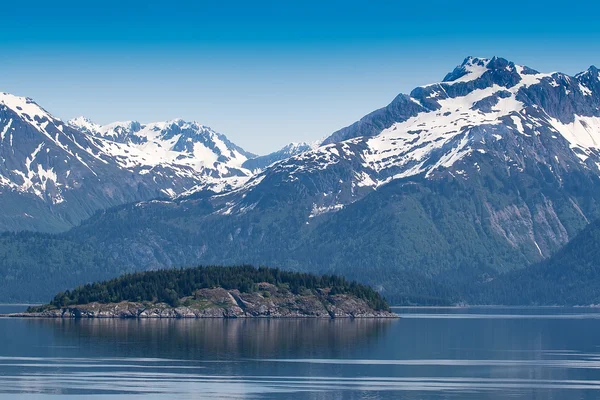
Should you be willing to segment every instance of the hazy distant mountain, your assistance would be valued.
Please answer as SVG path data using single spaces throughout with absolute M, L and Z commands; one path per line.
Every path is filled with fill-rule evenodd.
M 312 143 L 302 142 L 293 142 L 285 146 L 281 149 L 272 153 L 263 156 L 259 156 L 249 159 L 243 163 L 243 167 L 256 172 L 259 172 L 274 163 L 311 150 L 318 148 L 322 141 L 317 141 Z
M 97 243 L 94 248 L 124 266 L 140 269 L 203 263 L 251 263 L 322 272 L 335 272 L 376 285 L 390 300 L 453 296 L 459 300 L 472 283 L 488 281 L 503 273 L 541 261 L 565 244 L 594 219 L 600 217 L 600 75 L 595 67 L 573 77 L 559 73 L 541 73 L 501 58 L 483 59 L 469 57 L 440 82 L 416 88 L 408 95 L 400 95 L 386 107 L 331 135 L 320 147 L 250 169 L 259 171 L 242 185 L 215 195 L 204 191 L 188 191 L 184 197 L 164 202 L 144 202 L 101 212 L 61 238 L 67 241 Z

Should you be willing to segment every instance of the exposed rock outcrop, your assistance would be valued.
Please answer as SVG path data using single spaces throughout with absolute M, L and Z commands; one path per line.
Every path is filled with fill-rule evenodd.
M 9 315 L 13 317 L 74 318 L 256 318 L 270 317 L 275 318 L 394 318 L 399 316 L 389 311 L 374 309 L 364 300 L 350 294 L 332 294 L 326 289 L 321 289 L 316 292 L 308 291 L 304 294 L 294 294 L 289 291 L 267 283 L 261 283 L 259 292 L 243 293 L 238 290 L 227 290 L 220 288 L 197 290 L 193 296 L 182 298 L 177 306 L 164 303 L 132 302 L 125 302 L 103 304 L 96 302 L 59 308 L 53 308 Z

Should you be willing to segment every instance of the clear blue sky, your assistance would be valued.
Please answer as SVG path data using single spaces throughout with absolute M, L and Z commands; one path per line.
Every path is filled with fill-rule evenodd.
M 365 114 L 390 102 L 399 92 L 408 92 L 415 86 L 438 81 L 467 55 L 487 57 L 498 55 L 542 71 L 561 71 L 573 74 L 594 64 L 600 67 L 600 5 L 596 2 L 555 5 L 547 1 L 498 2 L 398 1 L 244 1 L 238 0 L 205 2 L 155 1 L 42 1 L 4 2 L 0 7 L 0 90 L 31 97 L 63 120 L 84 114 L 99 123 L 133 119 L 148 122 L 179 117 L 209 125 L 246 149 L 260 154 L 274 150 L 291 141 L 315 140 L 357 120 Z

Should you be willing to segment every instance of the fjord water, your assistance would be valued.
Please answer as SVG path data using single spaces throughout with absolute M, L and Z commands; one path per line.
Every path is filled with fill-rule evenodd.
M 584 308 L 494 308 L 420 309 L 399 308 L 395 310 L 404 317 L 397 320 L 117 320 L 57 320 L 0 318 L 0 399 L 86 398 L 129 399 L 133 398 L 320 399 L 569 399 L 595 399 L 600 397 L 600 310 Z M 0 307 L 0 312 L 18 311 L 14 308 Z

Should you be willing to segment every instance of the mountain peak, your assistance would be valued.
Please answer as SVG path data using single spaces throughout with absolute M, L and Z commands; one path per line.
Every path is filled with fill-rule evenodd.
M 283 147 L 281 150 L 292 150 L 294 151 L 301 148 L 306 148 L 313 149 L 318 147 L 320 143 L 318 142 L 320 141 L 308 142 L 303 141 L 301 142 L 291 142 Z
M 473 81 L 481 76 L 488 71 L 497 72 L 501 74 L 510 73 L 535 74 L 539 72 L 525 66 L 516 66 L 513 62 L 501 57 L 494 56 L 490 59 L 469 56 L 464 59 L 464 61 L 451 72 L 444 77 L 443 82 L 453 83 Z
M 592 65 L 591 65 L 586 72 L 597 79 L 600 80 L 600 71 L 596 66 Z
M 490 61 L 489 59 L 475 57 L 469 56 L 464 59 L 464 61 L 451 72 L 444 77 L 443 82 L 453 82 L 462 80 L 466 77 L 471 79 L 465 79 L 470 80 L 474 79 L 482 74 L 487 70 L 487 66 Z
M 96 135 L 101 130 L 101 126 L 95 123 L 90 119 L 84 116 L 80 116 L 67 121 L 68 125 L 89 134 Z
M 132 120 L 127 120 L 129 121 L 116 121 L 103 126 L 105 129 L 122 127 L 121 128 L 135 129 L 137 127 L 142 125 L 140 122 Z
M 84 116 L 79 116 L 74 118 L 73 118 L 68 121 L 70 123 L 84 123 L 93 124 L 94 122 L 90 119 Z
M 596 66 L 592 65 L 586 70 L 580 73 L 575 76 L 578 81 L 585 86 L 593 86 L 597 85 L 600 80 L 600 72 Z
M 190 129 L 194 130 L 196 134 L 202 134 L 207 131 L 214 132 L 214 130 L 209 127 L 199 123 L 196 121 L 187 121 L 183 119 L 179 118 L 174 119 L 165 121 L 166 122 L 155 123 L 155 125 L 164 125 L 164 127 L 177 127 L 183 129 Z
M 463 66 L 485 66 L 489 63 L 491 59 L 471 56 L 467 56 L 463 61 L 464 62 L 460 65 Z
M 502 69 L 506 68 L 511 65 L 514 65 L 514 63 L 502 57 L 494 56 L 491 58 L 487 58 L 468 56 L 464 60 L 460 67 L 485 67 L 489 69 Z
M 46 119 L 53 119 L 58 120 L 57 118 L 53 118 L 50 114 L 29 97 L 18 96 L 4 92 L 0 92 L 0 104 L 10 109 L 23 118 L 30 120 L 35 120 L 37 116 L 41 120 Z

